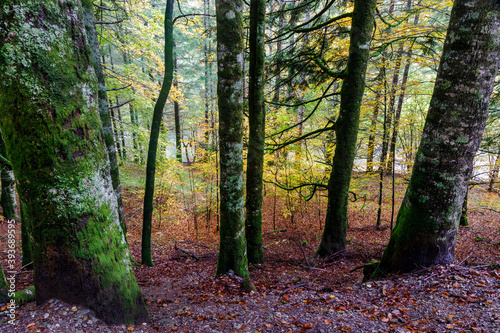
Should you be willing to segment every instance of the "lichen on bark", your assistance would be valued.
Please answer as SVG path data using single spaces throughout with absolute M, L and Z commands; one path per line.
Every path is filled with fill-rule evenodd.
M 379 270 L 385 273 L 390 273 L 410 271 L 418 267 L 451 263 L 454 259 L 455 240 L 468 183 L 473 169 L 473 160 L 479 146 L 489 110 L 489 101 L 500 63 L 500 3 L 489 0 L 457 0 L 454 4 L 434 89 L 419 149 L 416 156 L 411 179 L 399 212 L 394 230 L 379 266 Z
M 348 195 L 355 154 L 357 137 L 359 125 L 360 110 L 365 84 L 365 77 L 369 54 L 369 47 L 372 36 L 376 3 L 374 0 L 364 1 L 356 0 L 354 6 L 351 29 L 349 52 L 345 77 L 342 86 L 340 98 L 340 111 L 335 126 L 336 145 L 328 187 L 328 203 L 324 229 L 322 239 L 316 254 L 323 257 L 344 249 L 346 245 Z
M 41 303 L 53 297 L 92 308 L 104 321 L 129 323 L 147 321 L 147 312 L 130 264 L 130 257 L 118 216 L 117 199 L 111 182 L 107 150 L 103 140 L 97 100 L 97 82 L 82 17 L 83 13 L 80 1 L 60 1 L 6 0 L 0 8 L 0 125 L 17 182 L 17 187 L 24 204 L 23 218 L 32 241 L 31 246 L 35 275 L 37 302 Z
M 220 162 L 220 196 L 221 200 L 220 211 L 220 244 L 217 268 L 217 275 L 226 273 L 231 269 L 238 275 L 244 278 L 244 284 L 249 285 L 249 279 L 244 226 L 243 171 L 243 98 L 242 84 L 243 76 L 243 21 L 242 17 L 243 5 L 242 0 L 217 0 L 216 5 L 217 35 L 218 84 L 217 89 L 219 114 Z

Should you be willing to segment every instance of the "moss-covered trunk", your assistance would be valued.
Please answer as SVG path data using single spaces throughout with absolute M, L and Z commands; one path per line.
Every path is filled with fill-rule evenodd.
M 398 214 L 396 225 L 382 259 L 379 268 L 386 273 L 411 271 L 417 267 L 451 263 L 454 259 L 455 239 L 469 180 L 473 169 L 473 159 L 479 146 L 488 114 L 488 107 L 491 94 L 500 63 L 500 5 L 498 1 L 486 0 L 456 0 L 454 4 L 434 89 L 419 149 L 417 153 L 410 182 Z
M 265 22 L 266 0 L 252 0 L 250 4 L 250 30 L 249 41 L 250 53 L 249 76 L 249 136 L 247 162 L 246 201 L 246 215 L 245 226 L 248 254 L 248 261 L 251 263 L 263 263 L 262 233 L 263 171 L 264 150 L 265 138 L 265 110 L 264 95 L 265 29 Z
M 220 245 L 218 257 L 217 274 L 223 274 L 231 270 L 243 278 L 248 279 L 248 268 L 244 221 L 243 172 L 243 65 L 244 58 L 243 51 L 243 0 L 216 1 L 218 79 L 217 90 L 219 114 L 220 183 Z
M 105 85 L 105 81 L 102 66 L 98 40 L 94 22 L 94 11 L 92 6 L 84 6 L 84 21 L 92 58 L 94 68 L 98 81 L 98 97 L 99 111 L 102 127 L 103 137 L 107 148 L 108 156 L 110 163 L 110 171 L 113 187 L 117 197 L 118 209 L 120 221 L 126 240 L 127 229 L 125 221 L 121 191 L 121 185 L 119 175 L 117 156 L 114 141 L 111 119 L 110 112 L 108 106 L 107 89 Z
M 98 85 L 83 21 L 84 13 L 80 1 L 62 1 L 6 0 L 0 8 L 0 125 L 17 182 L 17 187 L 25 206 L 23 217 L 32 240 L 31 247 L 35 273 L 35 285 L 38 304 L 53 298 L 89 307 L 101 318 L 108 322 L 127 323 L 147 321 L 147 311 L 130 262 L 130 256 L 119 219 L 117 198 L 111 182 L 108 154 L 102 135 L 98 101 Z M 91 1 L 85 1 L 83 5 L 92 6 Z
M 142 263 L 149 266 L 154 266 L 151 253 L 151 237 L 152 225 L 153 203 L 155 179 L 156 161 L 158 142 L 163 116 L 163 110 L 171 88 L 173 80 L 173 73 L 174 69 L 173 54 L 173 0 L 167 0 L 165 12 L 165 19 L 164 23 L 165 31 L 165 44 L 164 48 L 165 64 L 165 70 L 164 77 L 160 92 L 154 108 L 153 117 L 150 134 L 150 138 L 148 150 L 146 170 L 146 179 L 144 201 L 142 241 Z
M 348 195 L 355 154 L 361 104 L 365 85 L 365 77 L 369 54 L 369 48 L 373 32 L 376 1 L 372 0 L 365 1 L 355 0 L 351 28 L 349 54 L 345 77 L 341 90 L 340 112 L 335 126 L 336 144 L 331 173 L 328 185 L 328 204 L 324 230 L 321 243 L 316 253 L 320 256 L 326 256 L 335 252 L 345 249 L 346 243 Z

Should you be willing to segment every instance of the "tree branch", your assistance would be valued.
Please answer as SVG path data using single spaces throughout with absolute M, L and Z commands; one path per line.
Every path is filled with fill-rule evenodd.
M 135 100 L 136 99 L 133 99 L 126 101 L 118 105 L 108 107 L 109 110 L 119 108 Z
M 118 24 L 124 21 L 124 19 L 119 19 L 121 20 L 113 21 L 95 21 L 95 24 L 98 25 L 98 24 L 103 25 L 109 25 Z

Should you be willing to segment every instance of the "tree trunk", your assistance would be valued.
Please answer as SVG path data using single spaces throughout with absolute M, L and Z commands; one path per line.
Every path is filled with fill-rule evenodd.
M 488 114 L 488 107 L 491 94 L 500 63 L 500 5 L 498 1 L 486 0 L 456 0 L 453 7 L 440 65 L 430 106 L 419 149 L 417 153 L 410 183 L 400 208 L 395 228 L 385 251 L 379 267 L 383 273 L 403 272 L 412 270 L 418 267 L 452 263 L 454 259 L 455 239 L 467 187 L 473 168 L 473 159 L 479 146 Z
M 125 160 L 127 159 L 126 154 L 126 145 L 125 140 L 124 129 L 121 113 L 121 109 L 119 106 L 116 111 L 117 112 L 118 120 L 119 128 L 120 126 L 119 133 L 119 139 L 121 140 L 122 154 L 122 159 Z M 120 102 L 118 96 L 116 96 L 116 101 L 117 105 L 120 105 Z
M 1 192 L 0 203 L 3 212 L 3 216 L 7 219 L 12 219 L 16 218 L 16 210 L 17 204 L 16 200 L 15 183 L 14 175 L 7 154 L 4 141 L 1 132 L 0 134 L 0 154 L 4 163 L 0 164 L 1 172 L 0 170 L 1 182 Z
M 34 267 L 36 296 L 39 304 L 53 298 L 88 307 L 105 321 L 115 323 L 140 323 L 147 320 L 147 311 L 130 262 L 130 255 L 119 219 L 117 199 L 112 185 L 107 149 L 102 137 L 102 128 L 99 116 L 98 85 L 82 18 L 84 14 L 80 1 L 34 1 L 8 0 L 0 10 L 0 46 L 0 125 L 22 199 L 27 204 L 23 214 L 32 241 L 31 246 Z M 85 1 L 86 10 L 91 10 L 91 2 Z M 9 50 L 16 50 L 15 56 Z
M 30 243 L 30 236 L 27 229 L 27 224 L 24 211 L 26 210 L 26 203 L 23 202 L 22 198 L 20 198 L 20 207 L 21 229 L 21 238 L 22 256 L 22 260 L 21 264 L 23 267 L 26 266 L 26 268 L 32 270 L 33 268 Z
M 460 221 L 459 225 L 462 226 L 467 226 L 469 225 L 468 218 L 468 189 L 467 189 L 465 197 L 463 201 L 461 217 L 460 215 Z
M 389 132 L 390 134 L 391 125 L 396 126 L 392 123 L 396 122 L 395 115 L 395 106 L 396 96 L 399 80 L 404 43 L 401 43 L 397 53 L 395 66 L 391 85 L 391 89 L 389 95 L 389 111 L 387 115 L 387 127 L 385 132 L 384 130 L 384 135 L 382 151 L 383 156 L 387 163 L 383 165 L 385 173 L 391 173 L 392 167 L 392 158 L 393 158 L 390 154 L 386 155 L 389 151 L 390 137 Z
M 376 129 L 378 118 L 379 111 L 380 107 L 380 101 L 381 95 L 378 87 L 377 86 L 376 95 L 376 99 L 371 121 L 369 132 L 368 144 L 367 153 L 367 163 L 366 172 L 370 174 L 374 172 L 374 159 L 375 145 Z
M 346 74 L 341 90 L 340 113 L 335 125 L 336 145 L 331 174 L 328 185 L 328 204 L 324 230 L 321 243 L 316 254 L 323 257 L 344 249 L 346 244 L 348 194 L 355 155 L 361 104 L 364 91 L 366 70 L 368 62 L 369 50 L 374 24 L 376 1 L 372 0 L 365 1 L 355 0 L 352 21 L 350 40 L 349 55 L 347 63 Z
M 120 223 L 126 240 L 127 228 L 123 208 L 123 204 L 121 192 L 121 185 L 119 175 L 118 163 L 112 129 L 111 118 L 108 106 L 107 92 L 104 75 L 102 68 L 101 59 L 98 40 L 94 22 L 94 12 L 92 7 L 83 6 L 85 17 L 85 28 L 87 32 L 87 37 L 93 62 L 93 66 L 98 80 L 98 95 L 99 113 L 102 126 L 102 134 L 105 142 L 110 163 L 110 172 L 113 186 L 117 199 Z
M 251 0 L 250 5 L 250 38 L 249 42 L 250 52 L 249 83 L 249 137 L 247 161 L 246 206 L 246 213 L 245 228 L 248 252 L 248 262 L 254 264 L 263 263 L 262 232 L 263 170 L 265 135 L 265 113 L 264 92 L 265 48 L 265 22 L 266 0 Z
M 180 103 L 176 100 L 174 100 L 174 116 L 175 138 L 175 142 L 176 160 L 180 163 L 182 163 L 182 156 L 181 135 L 180 112 Z M 177 73 L 177 55 L 174 51 L 174 72 Z M 178 89 L 178 78 L 176 77 L 173 82 L 175 89 Z M 175 50 L 175 40 L 173 46 Z
M 218 83 L 217 89 L 219 112 L 220 179 L 220 244 L 217 268 L 217 275 L 233 270 L 236 274 L 244 278 L 245 283 L 249 283 L 248 265 L 247 261 L 244 218 L 243 175 L 243 73 L 244 50 L 242 13 L 243 9 L 243 0 L 232 0 L 228 1 L 216 0 L 217 37 Z
M 497 180 L 500 168 L 500 147 L 499 150 L 496 156 L 495 161 L 490 171 L 490 179 L 488 189 L 489 193 L 493 191 L 493 186 L 496 181 Z
M 411 55 L 412 53 L 410 45 L 408 52 L 405 66 L 403 71 L 403 75 L 399 94 L 397 107 L 394 120 L 392 138 L 391 136 L 390 149 L 387 170 L 393 170 L 393 165 L 396 153 L 396 141 L 398 136 L 400 119 L 405 95 L 407 79 L 408 79 L 411 62 Z M 418 27 L 419 16 L 419 12 L 417 12 L 414 21 L 413 25 Z M 407 3 L 407 12 L 409 13 L 412 5 L 410 0 Z M 421 0 L 416 4 L 419 5 Z M 403 51 L 401 48 L 401 53 Z
M 163 115 L 163 110 L 171 88 L 173 80 L 174 63 L 173 58 L 173 0 L 167 0 L 165 14 L 165 44 L 164 48 L 165 62 L 165 70 L 164 77 L 160 92 L 154 108 L 153 118 L 151 128 L 146 169 L 146 179 L 144 201 L 142 240 L 142 264 L 149 266 L 153 266 L 151 251 L 151 240 L 153 205 L 157 149 L 158 145 L 158 139 L 160 132 Z

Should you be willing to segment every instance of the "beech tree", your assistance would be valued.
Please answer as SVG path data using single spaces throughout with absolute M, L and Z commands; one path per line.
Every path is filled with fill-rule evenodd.
M 473 169 L 473 159 L 478 149 L 489 112 L 489 103 L 495 80 L 500 64 L 500 2 L 492 0 L 456 0 L 454 3 L 433 93 L 419 149 L 416 156 L 411 180 L 400 208 L 395 227 L 378 268 L 384 273 L 406 272 L 422 266 L 426 267 L 437 264 L 453 263 L 456 236 L 468 183 Z
M 163 116 L 163 110 L 171 88 L 173 80 L 174 65 L 173 46 L 174 48 L 173 33 L 173 0 L 167 0 L 165 12 L 165 21 L 164 25 L 165 29 L 165 44 L 164 48 L 165 60 L 165 70 L 164 77 L 160 92 L 154 108 L 153 119 L 151 128 L 146 170 L 146 179 L 144 201 L 143 223 L 142 242 L 142 263 L 149 266 L 153 266 L 151 251 L 151 231 L 152 225 L 153 203 L 156 165 L 156 161 L 158 142 Z
M 218 80 L 217 89 L 219 115 L 220 183 L 220 244 L 217 267 L 217 274 L 224 274 L 230 270 L 245 279 L 245 283 L 249 282 L 247 251 L 245 237 L 243 183 L 243 64 L 244 60 L 243 23 L 242 15 L 243 9 L 243 0 L 216 0 Z
M 265 135 L 265 114 L 264 91 L 265 47 L 265 24 L 266 0 L 251 0 L 250 5 L 250 23 L 249 46 L 250 50 L 249 73 L 249 90 L 248 94 L 249 116 L 249 136 L 247 162 L 246 203 L 246 214 L 245 227 L 248 252 L 248 261 L 251 263 L 263 263 L 262 232 L 263 170 Z
M 98 104 L 98 83 L 83 21 L 85 14 L 80 0 L 55 1 L 5 0 L 0 9 L 0 126 L 23 203 L 23 219 L 30 237 L 35 280 L 36 300 L 40 304 L 52 298 L 89 307 L 106 322 L 127 323 L 147 321 L 147 311 L 130 262 L 130 255 L 119 218 L 118 203 L 111 179 L 109 157 L 103 137 Z M 87 11 L 92 7 L 91 1 L 83 1 Z
M 317 254 L 324 257 L 346 248 L 347 216 L 347 211 L 350 181 L 354 162 L 361 104 L 365 86 L 365 77 L 369 54 L 369 48 L 372 36 L 376 4 L 375 0 L 362 1 L 355 0 L 352 16 L 349 53 L 345 75 L 340 94 L 340 112 L 335 124 L 336 147 L 332 163 L 332 169 L 328 184 L 328 203 L 324 230 L 322 238 Z

